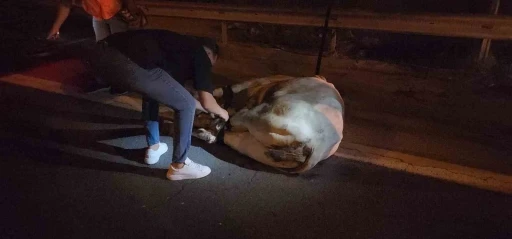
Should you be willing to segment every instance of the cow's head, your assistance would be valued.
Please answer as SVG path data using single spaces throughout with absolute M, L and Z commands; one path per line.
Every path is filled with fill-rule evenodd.
M 197 112 L 195 118 L 193 126 L 193 131 L 192 135 L 195 137 L 207 142 L 211 144 L 218 141 L 218 137 L 221 132 L 225 127 L 227 122 L 222 118 L 213 114 L 206 113 L 202 112 Z
M 240 110 L 244 108 L 250 108 L 259 103 L 254 100 L 257 99 L 264 98 L 261 96 L 255 96 L 255 94 L 264 95 L 261 93 L 267 93 L 261 91 L 260 88 L 262 82 L 254 81 L 248 81 L 217 88 L 213 91 L 213 95 L 221 107 L 227 110 L 229 115 L 232 116 Z M 230 124 L 220 117 L 213 114 L 207 113 L 200 111 L 196 111 L 195 119 L 194 121 L 193 136 L 211 144 L 217 142 L 221 137 L 223 130 L 230 128 Z M 197 98 L 197 94 L 193 94 Z
M 193 136 L 211 144 L 217 142 L 222 131 L 227 127 L 229 128 L 229 122 L 227 122 L 222 118 L 216 115 L 209 113 L 203 112 L 198 110 L 196 113 L 194 122 L 193 126 Z M 232 105 L 234 96 L 232 89 L 232 84 L 224 87 L 215 89 L 213 94 L 215 98 L 221 107 L 227 110 L 230 116 L 236 112 Z

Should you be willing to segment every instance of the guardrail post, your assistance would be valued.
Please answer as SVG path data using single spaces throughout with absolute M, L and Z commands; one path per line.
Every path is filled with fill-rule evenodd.
M 485 61 L 489 55 L 491 43 L 493 41 L 490 39 L 483 39 L 482 42 L 478 59 L 479 62 L 481 63 Z M 499 10 L 500 4 L 500 0 L 493 0 L 491 7 L 491 14 L 496 15 L 497 15 Z
M 227 23 L 226 21 L 222 21 L 221 24 L 221 43 L 225 45 L 228 43 L 228 34 Z
M 332 36 L 330 40 L 329 47 L 329 54 L 334 57 L 338 56 L 337 55 L 336 53 L 337 39 L 337 31 L 336 29 L 332 29 L 331 32 Z

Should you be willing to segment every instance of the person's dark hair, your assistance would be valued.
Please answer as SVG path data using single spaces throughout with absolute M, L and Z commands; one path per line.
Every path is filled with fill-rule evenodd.
M 195 38 L 197 39 L 199 43 L 208 48 L 216 55 L 219 55 L 220 51 L 218 44 L 217 44 L 215 39 L 210 38 L 206 37 L 199 37 Z

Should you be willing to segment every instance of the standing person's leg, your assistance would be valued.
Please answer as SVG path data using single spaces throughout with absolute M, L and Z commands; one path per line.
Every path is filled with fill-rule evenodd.
M 92 18 L 92 23 L 96 41 L 97 42 L 104 39 L 105 38 L 110 35 L 110 30 L 108 24 L 104 20 L 93 17 Z M 101 91 L 108 90 L 111 88 L 110 87 L 105 81 L 102 77 L 96 76 L 95 75 L 94 81 L 86 90 L 87 93 L 95 93 Z
M 102 40 L 111 34 L 109 25 L 107 23 L 105 20 L 94 18 L 96 17 L 92 17 L 92 21 L 93 27 L 95 34 L 96 41 L 98 41 Z
M 106 42 L 100 42 L 87 52 L 86 59 L 88 69 L 93 73 L 96 78 L 104 79 L 113 87 L 123 90 L 131 90 L 138 91 L 137 85 L 144 81 L 152 81 L 152 75 L 146 70 L 140 67 L 117 50 L 108 46 Z M 146 136 L 148 147 L 144 160 L 148 164 L 154 164 L 158 162 L 160 157 L 168 150 L 168 146 L 164 143 L 160 142 L 158 122 L 158 103 L 148 97 L 144 96 L 142 119 L 146 120 Z M 143 95 L 147 95 L 144 90 Z
M 128 31 L 129 27 L 128 23 L 120 18 L 116 16 L 115 16 L 110 19 L 106 20 L 109 26 L 110 30 L 110 34 L 112 34 L 120 32 Z
M 143 96 L 142 103 L 142 118 L 146 123 L 147 135 L 146 139 L 149 147 L 159 143 L 159 135 L 154 134 L 155 130 L 155 125 L 158 128 L 159 103 L 156 101 L 146 96 Z
M 158 162 L 161 155 L 167 151 L 167 145 L 160 142 L 160 137 L 158 117 L 159 111 L 159 103 L 156 101 L 146 96 L 143 96 L 142 109 L 142 118 L 145 122 L 146 134 L 146 139 L 148 147 L 145 157 L 145 162 L 148 164 L 154 164 Z
M 148 71 L 140 67 L 128 58 L 112 48 L 100 45 L 96 46 L 91 57 L 93 60 L 90 65 L 95 74 L 109 81 L 112 86 L 135 91 L 140 93 L 147 97 L 152 99 L 173 109 L 175 113 L 175 126 L 174 149 L 171 164 L 168 171 L 167 176 L 170 180 L 177 180 L 199 178 L 206 176 L 211 172 L 210 168 L 196 163 L 186 157 L 191 145 L 192 130 L 195 111 L 195 100 L 188 91 L 168 74 L 160 68 L 156 68 Z M 150 128 L 153 136 L 159 136 L 157 123 Z M 160 143 L 159 148 L 166 144 Z
M 92 17 L 92 23 L 96 41 L 97 42 L 105 38 L 110 35 L 110 30 L 108 24 L 103 20 Z M 94 80 L 88 87 L 86 90 L 87 93 L 95 93 L 101 91 L 109 90 L 111 88 L 103 78 L 98 75 L 95 75 Z
M 174 110 L 174 134 L 172 163 L 166 176 L 171 180 L 178 180 L 204 177 L 210 173 L 211 169 L 205 166 L 195 163 L 188 158 L 187 155 L 191 146 L 191 141 L 193 124 L 196 106 L 196 101 L 192 96 L 185 88 L 162 69 L 157 68 L 148 71 L 150 76 L 145 80 L 137 83 L 136 89 L 150 98 L 167 106 Z M 158 131 L 158 123 L 152 125 L 151 129 L 153 132 Z
M 181 163 L 185 162 L 190 145 L 192 132 L 193 122 L 195 114 L 195 100 L 189 92 L 179 83 L 168 74 L 160 68 L 156 68 L 148 71 L 151 78 L 139 83 L 137 87 L 140 92 L 144 93 L 149 100 L 145 102 L 149 115 L 143 115 L 152 130 L 158 125 L 157 121 L 158 105 L 156 102 L 166 105 L 174 110 L 175 122 L 174 152 L 172 159 L 173 163 Z M 154 137 L 148 137 L 149 142 Z
M 105 38 L 110 35 L 113 34 L 120 32 L 124 32 L 128 30 L 128 23 L 116 16 L 115 16 L 111 18 L 103 21 L 105 24 L 107 32 L 108 31 L 107 35 L 102 38 Z M 115 87 L 111 87 L 110 89 L 110 93 L 114 95 L 122 95 L 127 93 L 127 91 L 120 90 Z
M 157 121 L 147 121 L 145 122 L 146 126 L 146 142 L 147 140 L 148 147 L 152 148 L 156 150 L 158 147 L 157 143 L 158 144 L 160 143 L 159 130 L 159 122 Z

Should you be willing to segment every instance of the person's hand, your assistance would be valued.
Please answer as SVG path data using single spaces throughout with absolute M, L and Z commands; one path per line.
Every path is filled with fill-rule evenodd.
M 221 114 L 218 116 L 222 118 L 227 122 L 229 120 L 229 116 L 228 112 L 224 109 L 222 109 Z
M 222 118 L 226 121 L 230 120 L 229 119 L 229 115 L 227 111 L 221 107 L 211 93 L 204 91 L 198 91 L 198 101 L 201 106 L 207 111 L 213 114 Z M 197 105 L 199 103 L 196 103 L 196 107 L 196 108 L 200 108 Z
M 59 39 L 60 35 L 59 31 L 53 31 L 53 30 L 49 32 L 47 38 L 45 39 L 50 40 L 55 40 Z

